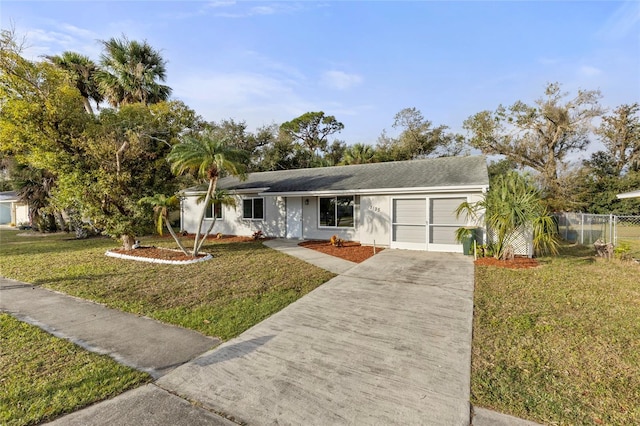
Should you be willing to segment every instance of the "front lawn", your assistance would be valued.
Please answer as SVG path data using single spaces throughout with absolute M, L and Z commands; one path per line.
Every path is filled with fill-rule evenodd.
M 204 244 L 203 251 L 213 254 L 213 260 L 187 265 L 162 265 L 112 258 L 104 255 L 105 251 L 118 246 L 118 242 L 107 238 L 76 240 L 69 233 L 44 236 L 19 236 L 17 231 L 0 231 L 0 271 L 3 276 L 30 283 L 101 303 L 120 310 L 146 316 L 191 329 L 226 340 L 235 336 L 286 306 L 333 277 L 331 273 L 266 247 L 259 241 L 236 243 L 226 243 L 213 240 Z M 175 247 L 175 242 L 171 238 L 150 237 L 142 239 L 142 244 L 169 247 Z
M 595 259 L 591 248 L 565 247 L 560 257 L 542 258 L 540 267 L 526 270 L 511 270 L 492 267 L 476 267 L 476 277 L 472 377 L 472 404 L 547 424 L 594 424 L 621 425 L 640 424 L 640 265 L 613 260 Z
M 105 257 L 104 252 L 119 245 L 108 237 L 77 240 L 68 234 L 20 236 L 19 232 L 1 230 L 0 235 L 0 272 L 2 276 L 30 283 L 101 303 L 117 309 L 143 315 L 225 339 L 235 336 L 296 300 L 334 276 L 328 272 L 263 246 L 259 241 L 238 243 L 208 242 L 202 249 L 214 255 L 213 260 L 189 265 L 161 265 Z M 24 324 L 5 314 L 0 316 L 0 424 L 15 425 L 35 424 L 78 409 L 94 402 L 111 397 L 151 379 L 147 375 L 119 365 L 108 357 L 91 354 L 72 344 L 53 337 L 35 327 Z M 155 237 L 142 239 L 145 245 L 173 247 L 175 243 L 171 239 Z
M 10 426 L 37 424 L 101 400 L 112 397 L 126 390 L 149 381 L 150 376 L 119 364 L 108 356 L 91 353 L 67 341 L 52 336 L 38 328 L 21 322 L 6 314 L 0 313 L 0 424 Z

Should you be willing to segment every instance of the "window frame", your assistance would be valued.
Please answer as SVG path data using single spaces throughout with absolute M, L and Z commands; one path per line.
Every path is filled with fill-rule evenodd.
M 356 229 L 356 198 L 354 194 L 349 196 L 333 196 L 317 197 L 317 203 L 318 229 Z M 338 226 L 338 210 L 339 206 L 338 201 L 339 198 L 351 198 L 352 220 L 352 226 Z M 322 217 L 321 204 L 323 199 L 334 200 L 334 217 L 335 225 L 322 225 L 321 222 Z
M 260 221 L 264 221 L 266 214 L 266 208 L 264 200 L 264 197 L 247 197 L 242 200 L 242 220 Z M 261 200 L 262 204 L 262 217 L 258 218 L 255 217 L 256 209 L 256 205 L 255 200 Z M 248 217 L 245 215 L 246 211 L 245 204 L 247 201 L 251 201 L 251 217 Z
M 209 207 L 205 213 L 205 219 L 211 220 L 215 219 L 216 220 L 224 220 L 224 211 L 223 204 L 220 202 L 212 202 L 210 208 Z M 218 206 L 219 210 L 219 217 L 216 216 L 216 206 Z

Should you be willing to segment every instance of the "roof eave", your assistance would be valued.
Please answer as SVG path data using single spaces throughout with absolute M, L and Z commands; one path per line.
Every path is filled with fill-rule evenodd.
M 271 192 L 266 191 L 257 194 L 263 196 L 313 196 L 336 195 L 377 195 L 400 194 L 434 193 L 443 192 L 452 192 L 456 193 L 465 192 L 486 192 L 489 187 L 489 184 L 479 185 L 474 185 L 445 186 L 429 187 L 395 188 L 377 188 L 367 189 L 345 190 L 323 190 L 301 191 Z
M 237 189 L 229 188 L 231 189 L 223 188 L 219 188 L 219 189 L 227 191 L 231 193 L 237 194 L 258 193 L 263 193 L 269 190 L 269 187 L 261 187 L 259 188 L 247 188 Z M 194 196 L 199 195 L 206 194 L 207 190 L 201 190 L 193 188 L 190 188 L 180 191 L 180 195 L 185 196 Z

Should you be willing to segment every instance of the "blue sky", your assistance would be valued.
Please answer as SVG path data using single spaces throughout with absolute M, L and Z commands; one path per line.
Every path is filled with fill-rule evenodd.
M 338 138 L 350 144 L 360 142 L 374 144 L 384 128 L 392 135 L 393 116 L 403 108 L 416 107 L 435 125 L 445 124 L 455 131 L 462 131 L 462 122 L 473 113 L 521 100 L 530 103 L 542 95 L 546 83 L 559 81 L 568 92 L 575 94 L 578 89 L 601 89 L 605 108 L 640 101 L 640 2 L 592 1 L 399 2 L 337 1 L 312 2 L 186 1 L 38 2 L 1 0 L 0 7 L 1 24 L 4 29 L 14 26 L 18 34 L 26 36 L 29 57 L 73 50 L 99 60 L 99 41 L 125 34 L 129 39 L 146 40 L 167 59 L 168 79 L 174 98 L 180 99 L 209 121 L 230 118 L 246 121 L 251 130 L 262 125 L 286 122 L 308 111 L 323 111 L 346 124 Z

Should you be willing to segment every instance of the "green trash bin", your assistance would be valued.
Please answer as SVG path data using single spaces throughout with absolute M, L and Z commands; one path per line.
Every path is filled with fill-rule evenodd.
M 477 240 L 477 228 L 473 228 L 468 230 L 468 234 L 462 239 L 463 250 L 463 254 L 468 255 L 474 255 L 474 244 Z

